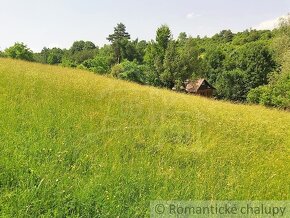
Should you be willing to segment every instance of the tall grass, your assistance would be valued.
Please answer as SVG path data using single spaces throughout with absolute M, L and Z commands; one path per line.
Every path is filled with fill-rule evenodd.
M 290 133 L 290 113 L 254 106 L 236 105 L 134 84 L 98 76 L 88 72 L 4 59 L 0 59 L 0 217 L 141 217 L 149 215 L 149 200 L 194 200 L 284 200 L 289 199 L 290 164 L 289 159 Z

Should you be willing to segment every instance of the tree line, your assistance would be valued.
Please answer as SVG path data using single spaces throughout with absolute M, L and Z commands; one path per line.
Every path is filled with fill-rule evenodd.
M 41 52 L 33 53 L 24 43 L 17 43 L 4 51 L 0 52 L 0 56 L 32 61 L 47 64 L 84 69 L 100 74 L 108 74 L 114 77 L 139 83 L 160 87 L 165 87 L 170 89 L 174 87 L 178 90 L 186 79 L 205 78 L 216 87 L 215 98 L 241 102 L 248 102 L 289 109 L 290 103 L 290 15 L 286 18 L 281 20 L 279 27 L 273 30 L 246 30 L 235 34 L 230 30 L 224 30 L 211 37 L 191 37 L 184 33 L 180 33 L 177 39 L 173 38 L 171 30 L 167 25 L 163 25 L 157 29 L 155 40 L 148 41 L 136 39 L 132 39 L 124 24 L 120 23 L 115 27 L 113 33 L 106 37 L 110 44 L 99 47 L 89 41 L 76 41 L 69 49 L 51 48 L 43 48 Z

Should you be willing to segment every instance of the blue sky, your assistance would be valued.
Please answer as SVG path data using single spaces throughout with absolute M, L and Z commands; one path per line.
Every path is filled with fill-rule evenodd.
M 290 0 L 243 0 L 239 1 L 229 0 L 154 0 L 94 0 L 4 0 L 0 0 L 0 51 L 16 42 L 23 42 L 35 51 L 39 51 L 45 46 L 67 48 L 76 40 L 89 40 L 99 45 L 107 44 L 106 38 L 113 30 L 117 23 L 122 22 L 127 26 L 127 29 L 132 38 L 136 38 L 149 40 L 154 38 L 156 30 L 161 24 L 168 24 L 176 38 L 180 32 L 185 32 L 190 35 L 195 36 L 199 35 L 202 36 L 206 35 L 210 36 L 224 29 L 230 29 L 235 32 L 244 30 L 252 27 L 260 29 L 272 29 L 278 18 L 290 12 Z

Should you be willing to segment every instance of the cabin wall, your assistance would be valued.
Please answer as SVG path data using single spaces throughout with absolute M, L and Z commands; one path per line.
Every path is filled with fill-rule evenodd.
M 212 97 L 213 95 L 213 90 L 211 89 L 205 89 L 203 90 L 198 90 L 197 93 L 199 95 L 207 97 Z

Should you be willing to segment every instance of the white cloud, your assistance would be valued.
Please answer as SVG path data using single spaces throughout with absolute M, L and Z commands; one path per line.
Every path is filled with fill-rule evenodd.
M 272 30 L 277 27 L 278 27 L 280 19 L 282 18 L 286 18 L 288 16 L 282 16 L 271 20 L 267 20 L 262 22 L 256 26 L 252 27 L 255 29 L 260 30 Z
M 190 14 L 189 12 L 186 16 L 187 19 L 191 19 L 196 18 L 202 16 L 200 14 L 196 14 L 192 12 Z

